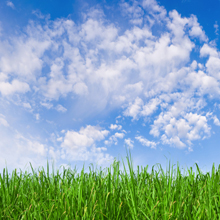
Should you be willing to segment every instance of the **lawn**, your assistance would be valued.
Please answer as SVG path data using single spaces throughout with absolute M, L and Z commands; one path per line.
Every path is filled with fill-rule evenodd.
M 107 175 L 102 171 L 95 173 L 89 166 L 90 174 L 84 173 L 84 166 L 80 174 L 75 177 L 75 173 L 69 169 L 64 169 L 62 176 L 58 170 L 55 176 L 54 171 L 49 177 L 49 165 L 47 161 L 47 175 L 43 168 L 41 171 L 35 172 L 31 164 L 32 173 L 27 173 L 23 174 L 15 169 L 10 177 L 6 168 L 0 176 L 0 219 L 40 219 L 91 220 L 103 220 L 146 219 L 150 220 L 187 219 L 220 219 L 220 166 L 216 171 L 213 163 L 212 173 L 202 174 L 197 164 L 196 165 L 197 170 L 196 175 L 192 170 L 192 166 L 188 171 L 186 176 L 181 175 L 178 163 L 176 170 L 171 169 L 169 162 L 169 169 L 165 174 L 160 165 L 160 171 L 155 171 L 153 166 L 151 173 L 147 172 L 148 166 L 139 170 L 139 165 L 135 175 L 132 164 L 127 157 L 130 174 L 122 173 L 119 169 L 119 162 L 114 161 L 113 166 L 113 175 L 109 167 Z

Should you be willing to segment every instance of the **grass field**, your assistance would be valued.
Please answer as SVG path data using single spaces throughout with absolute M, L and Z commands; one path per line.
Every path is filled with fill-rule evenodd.
M 103 220 L 107 219 L 112 220 L 121 220 L 126 219 L 141 220 L 146 219 L 151 220 L 162 219 L 166 220 L 171 219 L 200 219 L 209 220 L 220 219 L 220 166 L 216 171 L 213 163 L 211 176 L 209 173 L 203 175 L 200 171 L 198 165 L 196 174 L 192 171 L 192 167 L 187 171 L 188 175 L 182 176 L 178 164 L 176 170 L 171 169 L 169 164 L 169 169 L 165 174 L 162 168 L 157 173 L 152 166 L 151 174 L 147 172 L 148 166 L 139 172 L 139 166 L 136 174 L 134 173 L 132 165 L 127 157 L 130 175 L 127 174 L 126 169 L 124 175 L 119 169 L 119 162 L 114 161 L 113 166 L 113 175 L 108 167 L 108 174 L 102 172 L 96 173 L 89 168 L 90 174 L 84 173 L 84 166 L 80 174 L 75 177 L 75 173 L 69 169 L 64 170 L 62 176 L 59 172 L 55 175 L 53 169 L 53 174 L 49 177 L 49 167 L 47 162 L 47 176 L 43 169 L 36 174 L 31 165 L 32 173 L 28 174 L 27 171 L 23 175 L 13 171 L 10 178 L 8 174 L 7 168 L 3 170 L 3 177 L 0 173 L 0 219 L 43 219 L 41 220 L 50 219 L 57 220 L 61 219 L 76 220 Z

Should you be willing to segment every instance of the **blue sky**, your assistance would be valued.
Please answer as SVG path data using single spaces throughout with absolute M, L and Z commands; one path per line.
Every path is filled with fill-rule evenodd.
M 0 5 L 0 148 L 0 169 L 7 167 L 10 173 L 13 169 L 30 170 L 29 161 L 37 171 L 37 168 L 46 167 L 47 159 L 51 165 L 54 160 L 56 171 L 62 165 L 67 168 L 70 163 L 72 170 L 76 166 L 79 174 L 84 164 L 87 173 L 91 164 L 103 170 L 111 165 L 115 159 L 120 161 L 120 170 L 124 171 L 122 158 L 128 171 L 126 147 L 130 150 L 134 169 L 149 166 L 148 171 L 151 172 L 151 167 L 158 163 L 166 170 L 169 160 L 174 164 L 178 163 L 183 170 L 192 166 L 196 171 L 195 162 L 204 173 L 211 170 L 213 163 L 218 167 L 220 152 L 219 148 L 220 108 L 219 98 L 220 92 L 219 11 L 220 1 L 192 1 L 188 0 L 166 1 L 145 0 L 141 1 L 64 1 L 16 1 L 2 1 Z

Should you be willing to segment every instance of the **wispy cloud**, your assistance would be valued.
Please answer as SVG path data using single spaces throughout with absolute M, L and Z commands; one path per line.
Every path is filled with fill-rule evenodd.
M 214 25 L 215 30 L 215 34 L 218 35 L 219 35 L 219 26 L 217 20 Z
M 63 107 L 63 106 L 59 104 L 58 106 L 57 104 L 56 110 L 60 112 L 66 112 L 67 110 L 67 109 Z
M 0 125 L 2 125 L 6 127 L 9 127 L 9 125 L 6 119 L 5 120 L 5 116 L 2 114 L 0 114 Z
M 139 141 L 142 145 L 156 149 L 157 142 L 156 144 L 154 141 L 150 141 L 147 139 L 141 136 L 136 136 L 135 139 Z
M 133 143 L 135 142 L 133 141 L 129 138 L 124 140 L 125 144 L 126 144 L 132 149 L 134 147 Z
M 52 104 L 48 103 L 44 103 L 40 102 L 40 104 L 48 109 L 52 108 L 54 106 Z
M 39 120 L 40 118 L 40 114 L 38 113 L 34 116 L 36 116 L 36 120 Z
M 47 15 L 43 15 L 40 10 L 33 10 L 32 13 L 33 14 L 40 19 L 50 19 L 50 15 L 49 14 Z
M 12 8 L 12 9 L 16 9 L 15 8 L 14 4 L 10 1 L 7 1 L 6 5 L 7 3 L 7 7 L 8 6 Z

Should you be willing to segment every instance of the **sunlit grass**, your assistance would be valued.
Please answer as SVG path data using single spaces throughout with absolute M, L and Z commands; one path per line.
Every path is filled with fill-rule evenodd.
M 75 173 L 69 169 L 64 170 L 62 176 L 58 172 L 55 176 L 54 171 L 49 177 L 49 166 L 47 161 L 47 175 L 43 169 L 36 174 L 32 166 L 32 173 L 18 174 L 16 170 L 12 172 L 12 176 L 9 178 L 7 168 L 3 170 L 3 177 L 0 173 L 0 219 L 43 219 L 41 220 L 50 219 L 56 220 L 63 219 L 80 220 L 93 219 L 97 220 L 102 219 L 116 220 L 131 219 L 135 220 L 140 219 L 156 220 L 167 219 L 220 219 L 220 166 L 216 171 L 213 163 L 212 176 L 208 173 L 204 175 L 200 172 L 198 165 L 196 164 L 198 174 L 193 173 L 192 168 L 188 171 L 188 176 L 182 176 L 178 164 L 176 170 L 170 169 L 165 174 L 160 165 L 160 172 L 155 171 L 152 166 L 151 174 L 147 173 L 148 166 L 143 169 L 139 173 L 139 166 L 136 174 L 134 173 L 132 164 L 127 156 L 130 175 L 127 174 L 126 169 L 124 175 L 119 169 L 119 162 L 114 161 L 113 166 L 113 175 L 109 167 L 107 175 L 101 172 L 97 174 L 89 168 L 90 174 L 84 173 L 84 165 L 80 175 L 78 174 L 75 178 Z

